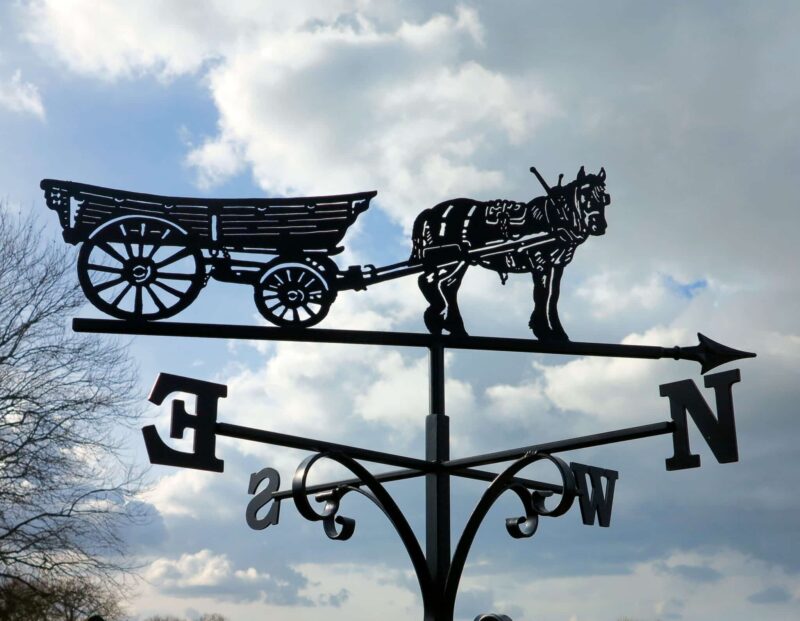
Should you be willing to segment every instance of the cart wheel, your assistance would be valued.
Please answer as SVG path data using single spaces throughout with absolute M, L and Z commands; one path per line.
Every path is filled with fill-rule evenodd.
M 78 260 L 78 275 L 80 284 L 86 296 L 95 307 L 116 318 L 127 320 L 156 320 L 172 316 L 184 309 L 196 298 L 205 283 L 205 271 L 202 253 L 185 233 L 171 223 L 160 219 L 144 217 L 130 217 L 115 222 L 98 231 L 82 245 Z
M 331 260 L 320 260 L 306 257 L 293 262 L 278 258 L 267 264 L 254 290 L 255 303 L 262 316 L 275 325 L 283 327 L 307 327 L 317 324 L 326 316 L 338 292 L 331 286 L 338 268 Z

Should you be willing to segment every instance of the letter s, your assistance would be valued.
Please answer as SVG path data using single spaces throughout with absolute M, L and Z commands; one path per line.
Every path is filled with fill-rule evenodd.
M 257 518 L 257 512 L 269 503 L 280 485 L 280 474 L 272 468 L 268 467 L 251 474 L 248 489 L 248 494 L 255 494 L 248 504 L 246 510 L 246 520 L 249 527 L 254 530 L 262 530 L 273 524 L 278 524 L 280 507 L 280 501 L 276 500 L 264 518 Z M 267 478 L 268 483 L 265 489 L 256 493 L 258 485 Z

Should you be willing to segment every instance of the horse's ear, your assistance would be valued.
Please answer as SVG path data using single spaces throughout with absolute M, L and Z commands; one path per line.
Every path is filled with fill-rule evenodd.
M 585 173 L 584 166 L 581 166 L 580 170 L 578 171 L 577 178 L 579 180 L 583 180 L 585 176 Z
M 606 177 L 606 173 L 604 167 L 601 167 L 599 174 L 599 178 L 603 181 L 605 181 Z

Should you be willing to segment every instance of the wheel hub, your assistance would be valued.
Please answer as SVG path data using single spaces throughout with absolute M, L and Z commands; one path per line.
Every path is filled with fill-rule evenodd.
M 278 295 L 280 302 L 287 306 L 289 308 L 299 308 L 305 303 L 306 295 L 303 290 L 295 288 L 280 290 Z
M 124 273 L 126 278 L 130 284 L 140 286 L 149 284 L 154 279 L 155 271 L 154 263 L 148 259 L 137 259 L 128 263 L 125 267 Z

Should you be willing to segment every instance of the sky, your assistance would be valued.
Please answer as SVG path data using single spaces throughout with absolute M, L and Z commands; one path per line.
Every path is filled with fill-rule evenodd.
M 572 340 L 692 346 L 698 333 L 759 356 L 724 368 L 742 369 L 734 394 L 740 462 L 719 465 L 696 432 L 691 445 L 702 457 L 702 468 L 667 473 L 668 436 L 568 453 L 565 458 L 619 471 L 611 528 L 584 527 L 577 507 L 561 519 L 543 519 L 535 538 L 508 538 L 502 521 L 520 508 L 504 496 L 485 520 L 468 561 L 456 609 L 459 621 L 492 611 L 537 621 L 669 620 L 779 621 L 800 618 L 797 371 L 800 354 L 797 236 L 800 220 L 792 173 L 800 164 L 799 8 L 795 2 L 499 2 L 321 0 L 298 3 L 246 0 L 1 0 L 0 5 L 0 198 L 41 215 L 44 239 L 59 239 L 60 231 L 37 186 L 42 177 L 158 194 L 203 197 L 294 196 L 378 190 L 371 207 L 349 231 L 337 265 L 388 264 L 408 258 L 411 223 L 420 211 L 450 197 L 526 200 L 543 193 L 528 168 L 535 165 L 549 180 L 606 167 L 608 233 L 581 246 L 564 276 L 559 313 Z M 284 501 L 279 525 L 257 533 L 245 525 L 248 475 L 270 465 L 288 483 L 304 452 L 219 439 L 217 454 L 226 461 L 223 474 L 154 466 L 149 472 L 150 523 L 126 533 L 143 570 L 130 618 L 217 611 L 235 620 L 420 619 L 422 609 L 407 556 L 388 523 L 368 503 L 348 496 L 343 513 L 359 520 L 350 542 L 333 541 Z M 422 457 L 428 362 L 419 351 L 401 348 L 135 337 L 129 342 L 140 369 L 144 415 L 167 437 L 169 407 L 146 404 L 148 390 L 161 371 L 227 384 L 219 420 Z M 658 394 L 660 383 L 702 378 L 696 363 L 456 352 L 447 357 L 447 405 L 455 457 L 669 419 L 669 403 Z M 495 273 L 472 267 L 461 288 L 460 305 L 470 334 L 530 338 L 531 282 L 527 275 L 512 276 L 504 287 Z M 339 295 L 322 327 L 422 332 L 425 303 L 411 277 Z M 211 282 L 178 320 L 262 324 L 248 286 Z M 420 538 L 424 535 L 424 485 L 420 480 L 387 484 Z M 453 533 L 457 535 L 486 485 L 461 480 L 453 482 Z M 128 451 L 137 464 L 147 463 L 141 437 L 132 433 Z M 344 474 L 321 463 L 318 481 Z M 102 316 L 87 303 L 80 316 Z

